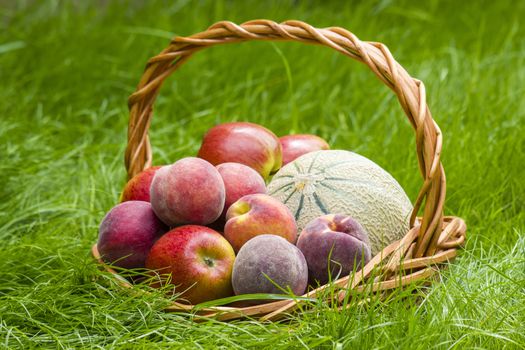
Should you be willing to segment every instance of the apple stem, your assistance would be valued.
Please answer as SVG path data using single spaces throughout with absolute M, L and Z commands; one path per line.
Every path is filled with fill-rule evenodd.
M 214 266 L 214 262 L 213 259 L 206 257 L 203 259 L 206 265 L 210 267 L 213 267 Z

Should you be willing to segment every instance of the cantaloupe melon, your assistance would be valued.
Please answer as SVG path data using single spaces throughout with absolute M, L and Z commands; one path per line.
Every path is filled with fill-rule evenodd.
M 294 214 L 300 232 L 309 221 L 325 214 L 342 214 L 351 216 L 362 224 L 368 233 L 374 255 L 390 243 L 401 238 L 408 232 L 410 215 L 413 207 L 405 192 L 396 180 L 387 172 L 369 159 L 352 152 L 341 150 L 324 150 L 305 154 L 285 166 L 276 173 L 268 187 L 268 193 L 275 198 L 283 202 Z

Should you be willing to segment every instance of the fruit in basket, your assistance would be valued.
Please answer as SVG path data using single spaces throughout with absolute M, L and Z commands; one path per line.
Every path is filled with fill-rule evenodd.
M 238 254 L 233 267 L 232 282 L 235 294 L 269 293 L 276 294 L 284 294 L 283 290 L 290 290 L 296 295 L 300 295 L 304 293 L 306 289 L 308 281 L 308 270 L 306 261 L 300 250 L 295 246 L 283 238 L 275 235 L 265 234 L 251 239 L 241 248 Z
M 225 190 L 224 183 L 219 173 L 214 166 L 202 159 L 193 157 L 188 157 L 179 160 L 173 164 L 159 169 L 153 179 L 151 187 L 151 202 L 153 209 L 159 218 L 167 224 L 173 226 L 184 224 L 194 224 L 205 225 L 213 222 L 219 217 L 223 210 L 225 199 Z
M 219 233 L 207 227 L 195 225 L 186 225 L 173 229 L 160 238 L 152 247 L 146 261 L 146 268 L 156 271 L 157 277 L 153 278 L 152 287 L 158 287 L 168 284 L 173 285 L 175 293 L 182 293 L 181 298 L 186 300 L 192 304 L 196 304 L 210 300 L 231 296 L 232 292 L 231 278 L 235 255 L 231 246 Z
M 297 246 L 301 251 L 305 257 L 308 266 L 310 283 L 315 284 L 326 284 L 329 280 L 329 276 L 333 280 L 339 277 L 347 276 L 352 271 L 359 271 L 371 258 L 368 235 L 364 228 L 355 220 L 349 216 L 329 214 L 322 216 L 311 221 L 307 224 L 301 233 L 297 242 Z
M 233 247 L 236 252 L 249 240 L 256 236 L 264 234 L 271 234 L 279 236 L 294 244 L 297 237 L 297 227 L 293 216 L 287 207 L 276 199 L 264 194 L 251 194 L 243 197 L 229 207 L 226 216 L 226 224 L 224 228 L 224 235 Z
M 218 125 L 210 129 L 205 135 L 198 153 L 198 157 L 202 158 L 215 165 L 228 162 L 240 163 L 248 166 L 254 169 L 266 179 L 280 168 L 282 161 L 281 146 L 278 138 L 268 129 L 256 124 L 245 122 L 233 122 Z
M 152 246 L 157 239 L 169 229 L 157 218 L 152 209 L 150 203 L 143 201 L 126 201 L 112 208 L 106 215 L 102 221 L 99 228 L 99 237 L 97 245 L 98 250 L 103 260 L 115 266 L 129 269 L 134 268 L 143 268 L 149 251 Z
M 133 200 L 138 200 L 143 201 L 150 202 L 150 188 L 152 180 L 157 170 L 161 168 L 161 166 L 153 166 L 144 170 L 136 175 L 131 179 L 127 183 L 124 188 L 121 197 L 121 202 Z
M 266 185 L 261 175 L 251 168 L 245 165 L 238 163 L 224 163 L 216 166 L 216 167 L 224 182 L 225 188 L 225 203 L 222 215 L 221 216 L 224 220 L 227 210 L 231 205 L 242 197 L 246 195 L 259 193 L 266 194 Z
M 341 150 L 324 150 L 306 154 L 285 166 L 274 176 L 268 187 L 268 194 L 287 205 L 295 217 L 300 232 L 312 220 L 324 214 L 341 214 L 350 216 L 359 222 L 368 233 L 371 244 L 372 255 L 376 254 L 390 243 L 403 237 L 408 231 L 412 206 L 410 201 L 402 188 L 391 175 L 369 159 L 352 152 Z
M 279 138 L 282 148 L 282 166 L 286 165 L 300 156 L 304 154 L 316 151 L 323 150 L 327 150 L 330 148 L 328 144 L 325 140 L 318 136 L 309 134 L 298 134 L 296 135 L 290 135 L 284 136 Z

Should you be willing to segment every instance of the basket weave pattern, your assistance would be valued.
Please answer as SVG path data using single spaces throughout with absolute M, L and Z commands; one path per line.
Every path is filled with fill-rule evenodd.
M 319 29 L 300 21 L 287 21 L 279 24 L 268 20 L 254 20 L 239 25 L 225 21 L 216 23 L 205 31 L 188 37 L 175 37 L 161 53 L 149 60 L 135 93 L 130 96 L 128 102 L 130 113 L 125 161 L 128 179 L 152 164 L 152 154 L 148 131 L 151 121 L 153 104 L 165 79 L 199 50 L 215 45 L 255 40 L 296 41 L 327 46 L 368 66 L 379 79 L 395 93 L 416 134 L 416 150 L 423 184 L 416 199 L 410 221 L 410 229 L 404 238 L 386 247 L 355 275 L 344 277 L 333 283 L 341 288 L 338 296 L 340 302 L 351 288 L 358 292 L 370 287 L 374 291 L 385 291 L 419 280 L 428 278 L 436 272 L 441 264 L 455 258 L 458 249 L 465 241 L 466 225 L 462 219 L 455 217 L 444 217 L 443 211 L 446 189 L 445 173 L 440 158 L 442 143 L 442 133 L 432 117 L 426 102 L 426 92 L 423 82 L 411 77 L 393 57 L 387 47 L 381 43 L 360 41 L 354 34 L 340 27 L 334 27 Z M 201 310 L 204 315 L 213 315 L 224 320 L 247 316 L 260 316 L 264 320 L 277 320 L 297 307 L 298 301 L 285 300 L 246 308 L 220 307 Z M 167 311 L 191 311 L 191 305 L 174 303 Z M 327 286 L 323 286 L 304 295 L 314 297 Z M 99 259 L 95 246 L 92 253 Z M 422 209 L 422 218 L 416 217 Z

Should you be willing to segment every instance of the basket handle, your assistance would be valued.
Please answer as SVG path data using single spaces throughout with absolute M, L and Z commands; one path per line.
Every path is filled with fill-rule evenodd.
M 401 65 L 397 63 L 386 46 L 381 43 L 360 41 L 354 34 L 345 29 L 338 27 L 319 29 L 301 21 L 291 20 L 280 24 L 267 20 L 253 20 L 239 25 L 226 21 L 216 23 L 203 32 L 187 37 L 175 37 L 167 48 L 149 60 L 136 90 L 128 99 L 130 114 L 128 129 L 128 142 L 125 154 L 125 164 L 129 178 L 151 165 L 152 155 L 148 132 L 152 116 L 152 107 L 163 81 L 191 57 L 196 52 L 206 47 L 222 44 L 255 40 L 296 41 L 327 46 L 368 66 L 380 80 L 396 94 L 400 104 L 416 133 L 416 149 L 420 171 L 424 181 L 414 204 L 410 225 L 414 226 L 417 214 L 423 204 L 423 211 L 420 230 L 415 253 L 415 257 L 434 254 L 443 222 L 443 210 L 446 188 L 445 174 L 440 159 L 442 144 L 442 136 L 439 127 L 433 120 L 426 102 L 425 86 L 421 81 L 411 77 Z

